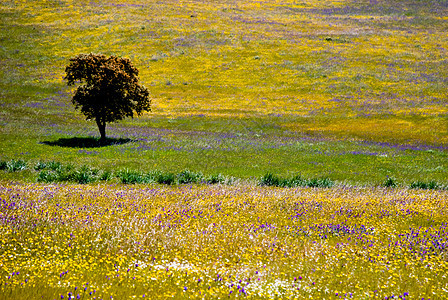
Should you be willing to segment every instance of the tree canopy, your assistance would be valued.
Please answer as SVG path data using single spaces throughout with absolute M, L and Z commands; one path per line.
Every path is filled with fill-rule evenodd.
M 69 86 L 78 82 L 80 83 L 72 99 L 76 109 L 80 108 L 81 112 L 85 115 L 88 120 L 95 120 L 99 129 L 102 142 L 106 139 L 105 127 L 107 123 L 119 121 L 127 117 L 139 116 L 145 111 L 151 111 L 151 103 L 148 90 L 138 82 L 138 70 L 134 67 L 129 59 L 113 56 L 108 57 L 102 54 L 91 54 L 82 54 L 70 59 L 70 63 L 65 70 L 66 74 L 65 78 Z

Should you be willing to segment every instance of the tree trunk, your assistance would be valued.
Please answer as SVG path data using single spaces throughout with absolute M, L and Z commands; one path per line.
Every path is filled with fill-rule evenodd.
M 100 135 L 100 142 L 102 143 L 106 141 L 106 131 L 105 133 L 106 124 L 105 122 L 100 119 L 102 118 L 97 117 L 96 120 L 97 125 L 99 129 Z

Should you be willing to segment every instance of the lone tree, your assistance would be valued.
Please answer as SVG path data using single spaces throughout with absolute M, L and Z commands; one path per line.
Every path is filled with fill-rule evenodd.
M 145 111 L 151 111 L 151 103 L 148 90 L 143 86 L 138 83 L 138 70 L 134 67 L 129 59 L 113 56 L 107 57 L 101 54 L 81 54 L 71 59 L 69 64 L 65 69 L 68 86 L 73 85 L 77 82 L 82 83 L 78 87 L 72 99 L 76 109 L 80 108 L 87 120 L 95 119 L 101 136 L 100 141 L 104 142 L 106 138 L 105 128 L 107 123 L 119 121 L 127 117 L 139 116 Z

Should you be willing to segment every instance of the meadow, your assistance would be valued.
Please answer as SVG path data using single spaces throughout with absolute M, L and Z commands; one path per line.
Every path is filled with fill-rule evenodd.
M 0 8 L 1 27 L 0 70 L 1 130 L 1 160 L 24 159 L 30 161 L 51 160 L 103 168 L 124 168 L 178 172 L 187 169 L 206 174 L 216 173 L 243 178 L 259 177 L 270 171 L 284 176 L 298 172 L 308 177 L 327 176 L 335 180 L 358 185 L 374 185 L 383 182 L 387 176 L 393 177 L 407 186 L 414 180 L 434 180 L 446 183 L 447 174 L 446 61 L 447 48 L 446 27 L 447 10 L 445 1 L 302 1 L 222 1 L 215 3 L 204 1 L 121 1 L 116 3 L 108 1 L 2 1 Z M 62 77 L 69 58 L 90 52 L 129 57 L 140 71 L 140 80 L 151 92 L 153 111 L 142 117 L 108 125 L 108 137 L 130 141 L 111 147 L 83 147 L 82 140 L 99 136 L 95 122 L 87 122 L 71 103 L 73 87 L 67 87 Z M 24 180 L 36 180 L 23 173 Z
M 448 119 L 447 115 L 448 65 L 448 8 L 446 0 L 395 0 L 273 1 L 263 0 L 185 1 L 163 0 L 90 1 L 48 0 L 24 1 L 6 0 L 0 2 L 0 287 L 0 298 L 22 299 L 39 293 L 44 299 L 160 297 L 199 298 L 247 297 L 252 298 L 404 298 L 447 299 L 446 208 L 448 180 Z M 89 52 L 129 57 L 140 73 L 140 80 L 151 92 L 152 111 L 140 117 L 107 125 L 108 144 L 97 144 L 99 134 L 95 122 L 87 121 L 70 103 L 75 88 L 67 86 L 63 78 L 70 58 Z M 185 173 L 197 178 L 186 181 Z
M 231 298 L 272 299 L 444 299 L 448 296 L 448 269 L 447 192 L 377 188 L 287 189 L 244 185 L 184 185 L 180 187 L 137 185 L 67 185 L 7 184 L 0 186 L 1 210 L 0 220 L 1 266 L 0 299 L 130 299 L 134 298 L 219 299 Z

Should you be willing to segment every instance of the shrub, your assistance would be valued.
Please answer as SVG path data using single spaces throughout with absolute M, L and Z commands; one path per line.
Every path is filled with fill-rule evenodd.
M 47 163 L 43 162 L 39 162 L 35 165 L 34 170 L 39 171 L 40 171 L 47 168 Z
M 292 178 L 288 179 L 281 178 L 271 173 L 267 173 L 267 174 L 263 176 L 260 180 L 259 184 L 263 186 L 263 185 L 268 186 L 289 187 L 321 187 L 328 188 L 333 186 L 334 182 L 330 179 L 326 177 L 320 178 L 307 179 L 303 178 L 300 174 L 294 175 Z
M 95 181 L 98 170 L 96 169 L 92 169 L 87 166 L 82 166 L 78 171 L 74 172 L 71 179 L 81 184 L 86 184 Z
M 415 189 L 436 189 L 440 188 L 440 186 L 436 181 L 432 180 L 427 183 L 423 181 L 419 181 L 413 182 L 411 183 L 410 188 Z
M 151 171 L 144 175 L 143 179 L 145 183 L 155 183 L 157 182 L 157 178 L 159 177 L 161 173 L 158 171 Z
M 59 162 L 51 161 L 46 164 L 47 168 L 50 168 L 48 169 L 56 171 L 62 169 L 62 164 Z
M 119 172 L 118 172 L 117 176 L 123 184 L 130 184 L 143 183 L 144 181 L 143 177 L 141 173 L 136 171 L 126 169 Z
M 13 172 L 23 170 L 26 168 L 26 162 L 22 160 L 14 161 L 16 160 L 12 160 L 7 164 L 7 168 L 9 172 Z
M 8 165 L 6 161 L 0 161 L 0 170 L 6 170 L 8 167 Z
M 269 172 L 268 172 L 261 178 L 259 184 L 262 186 L 279 186 L 281 181 L 279 177 Z
M 428 189 L 437 189 L 439 188 L 439 184 L 435 181 L 433 181 L 433 180 L 429 182 L 428 185 Z
M 410 186 L 410 188 L 415 189 L 427 189 L 428 187 L 428 186 L 425 182 L 421 181 L 415 181 L 417 182 L 412 182 Z
M 78 171 L 75 175 L 74 177 L 75 181 L 81 184 L 86 184 L 91 182 L 94 181 L 94 180 L 90 173 L 81 171 Z
M 165 184 L 169 185 L 174 184 L 176 180 L 176 176 L 172 173 L 167 173 L 165 174 L 161 173 L 157 176 L 156 181 L 157 183 L 161 184 Z
M 215 174 L 208 176 L 205 180 L 206 184 L 216 184 L 221 183 L 219 184 L 224 184 L 226 180 L 224 176 L 220 174 Z
M 383 184 L 384 187 L 387 187 L 392 188 L 397 187 L 398 184 L 397 184 L 396 180 L 392 177 L 387 177 L 386 181 Z
M 78 181 L 77 179 L 77 175 L 78 176 L 76 171 L 72 165 L 68 165 L 64 167 L 61 165 L 59 168 L 54 171 L 57 176 L 56 180 L 59 181 Z
M 90 183 L 98 179 L 99 170 L 87 166 L 83 166 L 76 170 L 72 165 L 62 166 L 62 164 L 54 162 L 51 162 L 46 164 L 45 168 L 41 170 L 38 175 L 38 182 L 62 182 L 66 181 L 71 182 L 76 182 L 81 184 L 85 184 Z M 35 167 L 35 169 L 43 168 L 43 163 Z M 110 179 L 111 175 L 105 175 Z M 105 176 L 102 173 L 101 176 Z
M 38 175 L 37 181 L 40 182 L 48 183 L 58 181 L 58 177 L 56 173 L 46 170 L 41 170 Z
M 293 187 L 306 186 L 307 184 L 307 180 L 303 178 L 302 178 L 300 174 L 296 174 L 298 175 L 294 175 L 291 179 L 287 180 L 284 181 L 284 186 L 287 187 Z
M 108 181 L 112 179 L 113 175 L 114 174 L 110 171 L 107 170 L 103 171 L 102 171 L 99 177 L 100 180 L 103 181 Z
M 311 187 L 331 188 L 334 184 L 334 182 L 328 178 L 324 177 L 325 178 L 318 178 L 310 179 L 306 184 L 306 186 Z
M 178 174 L 177 178 L 177 182 L 180 184 L 198 183 L 199 182 L 203 179 L 203 177 L 202 173 L 197 173 L 187 170 L 185 170 Z

